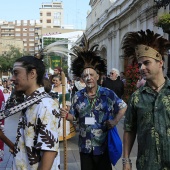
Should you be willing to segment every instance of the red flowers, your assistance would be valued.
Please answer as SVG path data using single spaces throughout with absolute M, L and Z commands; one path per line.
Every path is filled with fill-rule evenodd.
M 133 92 L 137 89 L 136 84 L 139 78 L 139 73 L 138 64 L 133 64 L 135 65 L 128 65 L 125 72 L 126 81 L 125 88 L 125 92 L 123 98 L 126 103 L 127 103 L 129 98 Z

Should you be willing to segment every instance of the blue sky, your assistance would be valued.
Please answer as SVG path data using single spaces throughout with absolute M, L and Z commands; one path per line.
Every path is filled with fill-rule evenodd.
M 39 19 L 39 7 L 40 9 L 42 3 L 45 2 L 52 2 L 52 0 L 5 0 L 7 1 L 4 0 L 2 4 L 1 2 L 0 9 L 0 19 L 7 20 L 5 21 L 24 20 L 34 20 Z M 90 0 L 62 0 L 63 4 L 64 4 L 64 24 L 69 25 L 74 25 L 75 28 L 80 29 L 85 29 L 86 25 L 86 21 L 87 11 L 90 10 L 89 3 Z M 62 2 L 59 0 L 56 2 Z M 54 3 L 56 0 L 53 0 Z

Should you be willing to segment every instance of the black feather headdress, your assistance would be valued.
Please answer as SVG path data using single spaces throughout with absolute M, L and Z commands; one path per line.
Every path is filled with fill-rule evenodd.
M 104 74 L 105 74 L 107 70 L 106 66 L 106 62 L 105 59 L 101 58 L 100 53 L 100 51 L 98 49 L 98 45 L 95 45 L 90 48 L 89 47 L 89 42 L 86 37 L 85 35 L 84 35 L 80 45 L 73 48 L 73 52 L 76 58 L 73 60 L 71 68 L 72 69 L 72 73 L 77 77 L 81 77 L 82 73 L 83 73 L 84 69 L 89 68 L 91 68 L 95 70 L 99 75 Z
M 143 56 L 145 56 L 156 59 L 157 60 L 164 60 L 164 56 L 166 53 L 168 48 L 170 48 L 170 43 L 167 39 L 163 38 L 160 34 L 155 33 L 152 31 L 148 29 L 146 31 L 140 30 L 142 31 L 134 32 L 129 32 L 124 36 L 123 41 L 122 48 L 124 51 L 124 56 L 132 59 L 135 60 Z

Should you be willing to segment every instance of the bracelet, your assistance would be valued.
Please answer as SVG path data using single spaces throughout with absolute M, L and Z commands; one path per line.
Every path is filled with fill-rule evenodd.
M 66 117 L 66 121 L 68 117 L 68 114 L 67 112 L 65 119 Z
M 132 164 L 131 159 L 127 158 L 122 158 L 122 163 L 123 165 L 129 163 L 127 164 Z

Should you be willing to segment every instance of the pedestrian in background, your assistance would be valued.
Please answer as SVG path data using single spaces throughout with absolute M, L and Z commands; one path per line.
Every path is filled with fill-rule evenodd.
M 139 88 L 145 85 L 146 81 L 140 74 L 139 77 L 139 78 L 137 82 L 136 87 Z
M 59 170 L 58 158 L 59 146 L 58 135 L 59 121 L 60 119 L 58 115 L 58 107 L 54 100 L 47 96 L 34 103 L 34 104 L 29 106 L 25 109 L 23 109 L 20 117 L 17 132 L 17 134 L 14 151 L 13 170 L 19 169 L 36 170 L 38 169 L 43 170 L 52 169 Z M 41 58 L 37 58 L 32 56 L 25 56 L 16 60 L 13 66 L 13 74 L 11 79 L 14 83 L 16 92 L 22 92 L 26 95 L 26 100 L 30 100 L 34 98 L 40 94 L 47 94 L 44 90 L 43 84 L 43 80 L 45 72 L 45 66 Z
M 124 101 L 117 97 L 117 95 L 112 91 L 106 88 L 102 87 L 97 84 L 98 78 L 99 80 L 99 75 L 106 73 L 106 67 L 105 60 L 101 58 L 93 46 L 90 50 L 87 43 L 83 43 L 83 42 L 87 42 L 85 36 L 83 41 L 81 47 L 75 47 L 75 53 L 77 57 L 72 63 L 72 71 L 75 76 L 78 77 L 82 76 L 85 83 L 86 87 L 75 94 L 71 108 L 69 114 L 67 110 L 61 109 L 61 116 L 66 118 L 67 120 L 74 121 L 79 120 L 79 148 L 80 156 L 81 170 L 112 170 L 112 168 L 108 153 L 107 141 L 107 137 L 108 129 L 110 129 L 117 125 L 117 124 L 123 116 L 126 109 L 126 105 Z M 110 119 L 115 118 L 112 120 Z
M 120 80 L 122 80 L 125 86 L 126 82 L 125 73 L 124 72 L 120 72 Z
M 138 62 L 140 74 L 146 81 L 145 85 L 136 90 L 131 96 L 125 116 L 124 125 L 123 148 L 123 170 L 131 170 L 131 160 L 129 159 L 131 150 L 136 137 L 137 135 L 138 148 L 137 159 L 136 164 L 137 170 L 170 170 L 170 102 L 169 98 L 170 92 L 170 81 L 166 76 L 165 78 L 163 72 L 164 60 L 164 56 L 167 51 L 165 50 L 170 47 L 170 42 L 162 37 L 162 36 L 150 30 L 142 31 L 143 30 L 136 32 L 130 32 L 126 34 L 123 40 L 123 48 L 125 56 L 133 57 Z
M 61 109 L 62 107 L 62 100 L 63 96 L 62 91 L 61 76 L 54 75 L 52 80 L 53 84 L 53 87 L 50 93 L 52 95 L 54 100 L 57 100 L 60 106 Z M 76 132 L 74 127 L 73 124 L 68 121 L 66 121 L 66 139 L 69 139 L 76 135 Z M 66 92 L 65 97 L 65 103 L 68 110 L 70 110 L 71 103 L 70 94 L 67 90 Z M 63 121 L 61 121 L 59 131 L 59 141 L 63 141 Z
M 110 70 L 110 75 L 109 79 L 108 76 L 105 81 L 104 79 L 102 86 L 105 87 L 109 88 L 110 90 L 114 91 L 119 98 L 123 98 L 122 97 L 124 93 L 124 84 L 120 78 L 119 70 L 115 68 L 112 68 L 111 72 Z

